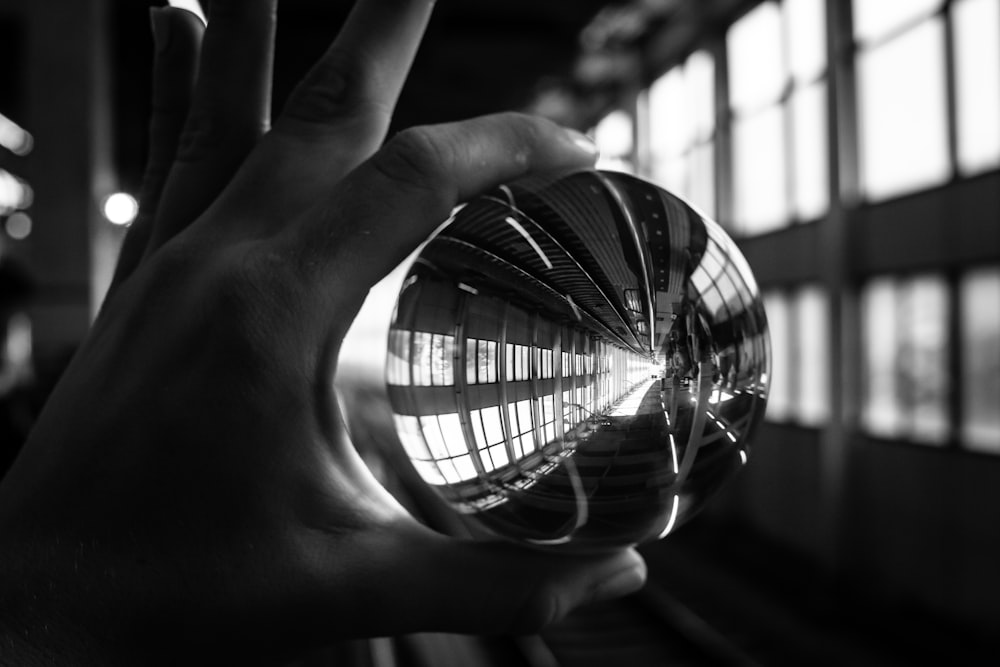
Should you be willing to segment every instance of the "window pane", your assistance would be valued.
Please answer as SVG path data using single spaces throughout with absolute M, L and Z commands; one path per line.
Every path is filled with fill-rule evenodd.
M 387 370 L 387 383 L 398 385 L 410 385 L 408 358 L 410 343 L 410 331 L 393 329 L 389 331 Z
M 902 411 L 897 396 L 895 362 L 897 351 L 896 291 L 894 283 L 888 279 L 875 279 L 862 290 L 862 352 L 864 364 L 863 381 L 863 399 L 861 409 L 861 422 L 871 434 L 889 437 L 898 436 L 902 431 Z
M 449 456 L 453 457 L 468 453 L 468 445 L 457 413 L 438 414 L 438 419 L 443 439 Z
M 487 377 L 486 381 L 489 383 L 493 383 L 497 382 L 497 356 L 498 342 L 494 341 L 489 341 L 487 347 L 487 362 L 488 366 L 487 371 Z
M 946 180 L 949 174 L 946 123 L 946 95 L 944 77 L 943 29 L 939 19 L 929 21 L 882 46 L 860 53 L 858 67 L 861 143 L 862 186 L 869 199 L 880 199 L 938 184 Z
M 961 297 L 963 405 L 963 422 L 961 432 L 963 443 L 971 449 L 1000 454 L 1000 344 L 1000 284 L 1000 269 L 993 268 L 973 272 L 964 277 L 961 286 Z
M 466 382 L 471 385 L 477 383 L 477 368 L 478 364 L 477 351 L 477 341 L 474 339 L 466 339 Z
M 782 294 L 772 292 L 764 295 L 764 309 L 767 313 L 767 322 L 771 337 L 771 380 L 768 385 L 767 400 L 767 418 L 774 421 L 785 421 L 791 416 L 792 378 L 792 350 L 791 339 L 788 333 L 791 327 L 789 322 L 788 301 Z
M 499 444 L 489 448 L 489 457 L 491 460 L 493 465 L 498 468 L 508 464 L 510 462 L 508 453 L 505 444 Z
M 652 83 L 648 95 L 649 121 L 649 142 L 654 161 L 664 160 L 680 155 L 690 142 L 689 123 L 688 125 L 683 68 L 675 67 L 667 72 Z
M 960 169 L 966 174 L 1000 166 L 1000 61 L 1000 3 L 995 0 L 960 0 L 952 6 L 953 16 L 956 74 L 957 104 L 958 161 Z
M 497 405 L 481 409 L 481 411 L 484 433 L 488 443 L 492 444 L 503 443 L 505 439 L 500 414 L 500 409 Z
M 825 291 L 818 287 L 809 286 L 801 289 L 796 296 L 794 333 L 797 353 L 795 364 L 796 379 L 795 383 L 796 415 L 801 423 L 814 426 L 820 425 L 829 419 L 830 396 L 829 391 L 829 306 Z
M 784 0 L 783 5 L 786 19 L 785 28 L 789 50 L 788 57 L 789 67 L 794 78 L 799 81 L 808 81 L 816 78 L 824 70 L 826 63 L 825 6 L 824 0 Z
M 703 212 L 709 217 L 715 217 L 714 149 L 714 142 L 709 142 L 695 147 L 690 154 L 690 181 L 685 192 L 677 192 L 692 204 Z
M 433 356 L 432 381 L 434 385 L 447 386 L 454 384 L 454 336 L 433 333 L 432 343 L 433 347 Z
M 828 207 L 827 130 L 826 87 L 823 82 L 796 91 L 791 98 L 791 114 L 794 167 L 791 171 L 793 182 L 792 200 L 794 214 L 800 220 L 814 220 L 824 215 Z
M 419 416 L 420 425 L 430 453 L 432 458 L 436 460 L 446 459 L 450 456 L 442 435 L 440 426 L 436 415 Z
M 730 86 L 730 104 L 735 111 L 751 110 L 777 100 L 781 94 L 785 79 L 783 60 L 780 10 L 775 2 L 763 2 L 732 25 L 727 36 L 728 58 Z
M 690 113 L 692 141 L 703 141 L 711 137 L 715 123 L 715 109 L 714 78 L 715 74 L 714 61 L 711 55 L 704 51 L 697 51 L 688 58 L 684 68 L 685 82 Z
M 432 354 L 433 351 L 431 342 L 432 336 L 429 332 L 413 332 L 413 346 L 414 354 L 412 360 L 412 366 L 413 384 L 420 386 L 427 386 L 431 384 Z
M 408 456 L 412 459 L 426 460 L 431 458 L 425 441 L 421 432 L 419 422 L 416 416 L 395 414 L 394 420 L 402 445 Z
M 440 469 L 436 463 L 432 461 L 426 461 L 414 460 L 412 462 L 415 469 L 424 481 L 433 485 L 442 485 L 448 482 L 442 474 Z
M 854 0 L 853 5 L 854 35 L 860 40 L 869 40 L 876 39 L 903 26 L 921 16 L 925 16 L 932 12 L 942 4 L 942 0 Z
M 459 478 L 459 479 L 464 480 L 472 479 L 478 476 L 472 458 L 468 453 L 452 460 Z
M 902 319 L 908 323 L 899 354 L 899 388 L 903 390 L 903 398 L 909 414 L 910 434 L 916 441 L 942 443 L 947 438 L 949 427 L 947 404 L 950 383 L 948 373 L 947 345 L 948 339 L 948 295 L 944 280 L 937 276 L 924 276 L 909 282 L 905 300 L 900 304 L 905 310 Z
M 470 410 L 470 420 L 476 443 L 477 449 L 482 450 L 486 448 L 490 444 L 486 438 L 482 423 L 481 411 L 477 409 Z
M 785 157 L 783 127 L 783 111 L 781 106 L 775 106 L 747 118 L 735 121 L 733 131 L 734 193 L 734 215 L 741 231 L 748 234 L 756 234 L 782 227 L 787 220 Z

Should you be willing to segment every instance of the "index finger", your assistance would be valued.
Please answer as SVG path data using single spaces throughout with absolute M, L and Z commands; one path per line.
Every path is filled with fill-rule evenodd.
M 388 126 L 389 119 L 414 59 L 434 7 L 434 0 L 358 0 L 337 38 L 295 91 L 285 108 L 279 123 L 304 122 L 318 127 L 337 125 L 345 118 L 353 118 L 361 114 L 374 115 L 378 123 L 368 131 L 377 140 L 371 150 L 380 143 Z

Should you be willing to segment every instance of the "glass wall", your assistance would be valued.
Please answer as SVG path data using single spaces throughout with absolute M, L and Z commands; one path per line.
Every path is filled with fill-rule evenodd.
M 1000 249 L 996 243 L 996 182 L 1000 156 L 1000 3 L 995 0 L 834 1 L 829 0 L 763 0 L 679 53 L 626 108 L 638 108 L 634 168 L 717 218 L 752 256 L 768 258 L 758 269 L 772 336 L 773 364 L 767 420 L 821 429 L 834 418 L 845 419 L 848 433 L 984 453 L 1000 453 Z M 831 414 L 834 367 L 845 390 L 843 415 Z

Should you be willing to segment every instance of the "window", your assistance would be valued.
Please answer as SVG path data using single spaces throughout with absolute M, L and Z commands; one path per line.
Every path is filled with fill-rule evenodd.
M 420 416 L 419 421 L 428 452 L 438 467 L 442 476 L 447 483 L 456 483 L 475 478 L 477 474 L 467 442 L 457 413 L 447 413 L 447 414 Z
M 412 344 L 413 354 L 411 360 L 411 369 L 414 386 L 446 386 L 454 384 L 454 361 L 455 351 L 454 336 L 434 333 L 416 331 L 412 333 Z
M 466 380 L 468 384 L 484 384 L 497 382 L 497 351 L 498 345 L 497 341 L 473 339 L 466 339 Z
M 964 445 L 970 449 L 1000 454 L 1000 333 L 1000 267 L 973 270 L 963 277 L 960 284 L 962 347 L 962 412 L 961 437 Z
M 805 426 L 819 427 L 830 419 L 830 377 L 829 302 L 825 291 L 817 285 L 805 285 L 789 293 L 773 291 L 765 293 L 764 298 L 771 338 L 772 364 L 766 417 L 772 421 L 793 421 Z
M 952 4 L 956 71 L 957 149 L 958 167 L 962 173 L 969 174 L 1000 166 L 1000 100 L 1000 4 L 994 0 L 958 0 Z
M 471 423 L 479 454 L 484 469 L 488 472 L 507 465 L 509 461 L 499 408 L 498 406 L 491 406 L 480 409 L 475 409 L 470 412 Z
M 948 366 L 948 292 L 944 279 L 937 275 L 925 275 L 906 279 L 876 278 L 862 290 L 862 340 L 863 360 L 861 421 L 866 430 L 874 435 L 907 439 L 928 444 L 943 444 L 950 434 L 947 400 L 950 389 Z
M 947 133 L 947 101 L 945 75 L 944 28 L 941 16 L 932 16 L 884 42 L 861 48 L 857 56 L 857 67 L 860 135 L 859 141 L 862 190 L 869 200 L 880 200 L 942 183 L 950 176 Z M 865 3 L 855 2 L 855 6 L 908 8 L 910 3 Z M 857 23 L 856 35 L 863 38 L 866 23 Z
M 536 398 L 537 403 L 536 407 L 541 423 L 541 428 L 544 445 L 550 443 L 556 439 L 555 426 L 555 419 L 554 396 L 550 394 Z
M 733 214 L 736 231 L 745 234 L 759 234 L 783 227 L 793 220 L 812 220 L 821 217 L 828 208 L 827 181 L 827 147 L 825 13 L 823 0 L 786 0 L 782 3 L 766 2 L 760 4 L 731 26 L 727 38 L 732 134 Z
M 794 330 L 796 355 L 795 380 L 798 421 L 807 426 L 820 426 L 828 420 L 830 415 L 830 375 L 829 364 L 830 346 L 829 337 L 830 329 L 829 304 L 825 291 L 818 286 L 808 285 L 799 289 L 794 296 Z
M 409 359 L 410 355 L 410 331 L 391 328 L 388 339 L 387 364 L 386 372 L 387 376 L 387 383 L 395 385 L 407 385 L 411 384 Z
M 684 198 L 711 216 L 715 214 L 714 136 L 715 128 L 715 70 L 713 57 L 705 51 L 698 51 L 689 56 L 684 64 L 674 67 L 653 83 L 640 102 L 645 110 L 647 130 L 645 175 L 670 191 Z
M 531 411 L 531 401 L 526 399 L 508 404 L 508 417 L 510 422 L 514 455 L 520 458 L 536 450 L 536 448 Z
M 541 379 L 553 378 L 552 362 L 553 358 L 553 352 L 551 349 L 539 348 L 532 348 L 534 353 L 534 363 L 537 370 L 537 377 Z
M 506 379 L 509 381 L 521 381 L 530 379 L 530 348 L 524 345 L 508 343 L 506 345 Z

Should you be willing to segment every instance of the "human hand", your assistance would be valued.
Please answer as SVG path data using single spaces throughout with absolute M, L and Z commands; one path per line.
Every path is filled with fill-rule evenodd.
M 395 102 L 431 11 L 430 0 L 360 0 L 336 42 L 298 88 L 273 128 L 267 127 L 276 0 L 215 0 L 207 31 L 183 11 L 161 10 L 155 20 L 169 27 L 169 41 L 158 33 L 151 149 L 140 218 L 129 232 L 111 291 L 91 332 L 57 388 L 18 461 L 0 485 L 0 650 L 49 662 L 148 663 L 205 657 L 280 659 L 299 649 L 343 638 L 435 630 L 494 634 L 531 631 L 590 600 L 621 595 L 640 586 L 646 573 L 640 557 L 632 550 L 597 556 L 552 555 L 507 544 L 460 541 L 421 526 L 375 481 L 346 437 L 331 389 L 339 345 L 369 288 L 408 255 L 461 201 L 531 171 L 591 166 L 594 155 L 578 135 L 538 119 L 509 114 L 404 131 L 381 147 Z

